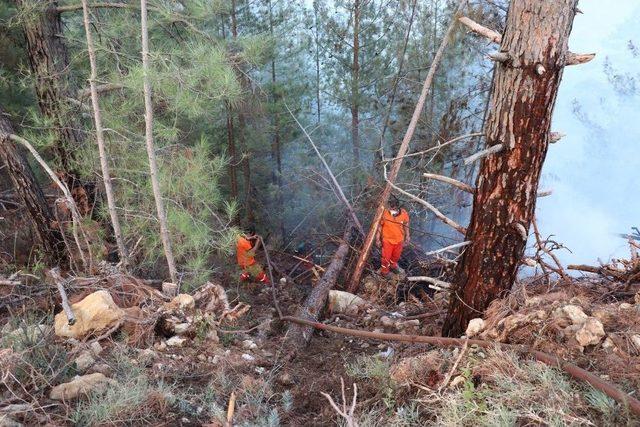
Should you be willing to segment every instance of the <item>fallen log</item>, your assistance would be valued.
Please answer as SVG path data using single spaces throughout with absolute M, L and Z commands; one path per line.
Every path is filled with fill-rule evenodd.
M 508 344 L 474 339 L 411 335 L 405 335 L 386 333 L 382 333 L 345 328 L 324 324 L 292 316 L 284 316 L 281 320 L 312 328 L 329 331 L 345 335 L 369 339 L 415 343 L 429 344 L 444 347 L 454 347 L 466 345 L 475 345 L 485 348 L 490 348 L 494 346 L 532 356 L 537 360 L 549 366 L 560 369 L 574 378 L 588 383 L 595 388 L 618 402 L 636 415 L 640 417 L 640 401 L 621 390 L 614 385 L 587 371 L 558 357 L 520 345 Z
M 350 246 L 349 243 L 354 227 L 350 222 L 346 228 L 343 239 L 321 279 L 312 290 L 305 302 L 296 312 L 296 317 L 313 321 L 317 320 L 327 301 L 329 291 L 333 288 L 346 261 Z M 291 324 L 286 334 L 285 339 L 290 346 L 295 349 L 300 349 L 306 346 L 311 338 L 313 332 L 313 328 L 308 326 L 296 324 Z

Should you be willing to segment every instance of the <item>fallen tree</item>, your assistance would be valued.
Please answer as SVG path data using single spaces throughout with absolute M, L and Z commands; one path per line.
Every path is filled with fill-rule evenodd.
M 353 224 L 349 223 L 346 228 L 341 242 L 330 263 L 321 279 L 313 288 L 310 294 L 303 305 L 297 310 L 296 317 L 306 319 L 310 321 L 318 320 L 320 314 L 325 307 L 330 290 L 334 287 L 347 259 L 350 247 L 349 242 L 354 228 Z M 311 338 L 314 329 L 303 324 L 292 324 L 287 331 L 285 341 L 293 348 L 300 349 L 306 346 Z

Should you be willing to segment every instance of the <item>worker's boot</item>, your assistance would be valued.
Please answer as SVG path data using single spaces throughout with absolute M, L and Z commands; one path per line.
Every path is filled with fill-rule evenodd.
M 263 272 L 261 272 L 258 276 L 257 278 L 258 282 L 264 285 L 269 285 L 270 283 L 270 282 L 267 275 Z
M 240 281 L 243 282 L 249 282 L 251 278 L 249 273 L 247 272 L 243 272 L 240 276 Z
M 400 272 L 399 268 L 397 267 L 399 266 L 394 266 L 390 268 L 391 272 L 395 274 L 399 274 Z

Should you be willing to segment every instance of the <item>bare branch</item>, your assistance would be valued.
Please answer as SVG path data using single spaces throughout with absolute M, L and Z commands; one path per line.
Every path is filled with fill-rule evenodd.
M 502 35 L 494 30 L 490 29 L 479 24 L 467 17 L 458 18 L 459 22 L 468 27 L 471 31 L 488 39 L 493 43 L 500 44 L 502 40 Z
M 472 241 L 465 241 L 463 242 L 454 244 L 440 249 L 425 253 L 424 255 L 427 256 L 433 255 L 448 251 L 469 245 Z
M 549 137 L 549 143 L 555 143 L 559 141 L 561 139 L 566 136 L 566 134 L 558 132 L 550 132 Z
M 447 282 L 434 278 L 426 276 L 414 276 L 410 277 L 407 277 L 407 280 L 411 282 L 427 282 L 442 288 L 447 289 L 451 289 L 451 283 Z
M 500 152 L 504 148 L 503 144 L 497 144 L 493 146 L 478 152 L 464 159 L 464 165 L 468 165 L 476 161 L 493 154 Z
M 567 54 L 566 65 L 577 65 L 586 63 L 591 61 L 596 55 L 596 53 L 584 54 L 578 54 L 570 52 Z
M 445 176 L 436 174 L 428 173 L 422 173 L 425 178 L 447 183 L 456 187 L 464 191 L 472 194 L 475 193 L 475 189 L 469 185 L 455 179 Z
M 460 17 L 458 20 L 473 32 L 485 38 L 494 43 L 499 44 L 502 42 L 502 35 L 497 32 L 478 23 L 467 17 Z M 579 54 L 568 52 L 565 65 L 579 65 L 591 61 L 596 55 L 595 53 L 585 54 Z M 493 60 L 499 62 L 505 62 L 509 60 L 509 54 L 505 52 L 497 52 L 499 53 L 489 54 L 489 57 Z M 541 75 L 545 70 L 541 63 L 536 66 L 536 72 Z M 538 69 L 541 65 L 542 69 Z

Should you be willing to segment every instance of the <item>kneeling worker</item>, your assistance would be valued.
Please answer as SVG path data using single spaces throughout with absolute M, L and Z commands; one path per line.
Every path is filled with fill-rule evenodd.
M 390 271 L 398 274 L 398 261 L 402 253 L 403 245 L 410 242 L 409 223 L 409 216 L 405 209 L 401 208 L 399 202 L 396 198 L 392 198 L 387 209 L 385 209 L 377 232 L 376 241 L 378 245 L 382 247 L 381 264 L 381 274 L 386 277 Z
M 260 245 L 260 241 L 257 235 L 254 227 L 250 227 L 248 231 L 238 237 L 237 244 L 237 262 L 242 271 L 240 278 L 241 281 L 256 281 L 265 284 L 269 284 L 269 280 L 262 267 L 255 259 L 256 252 Z

